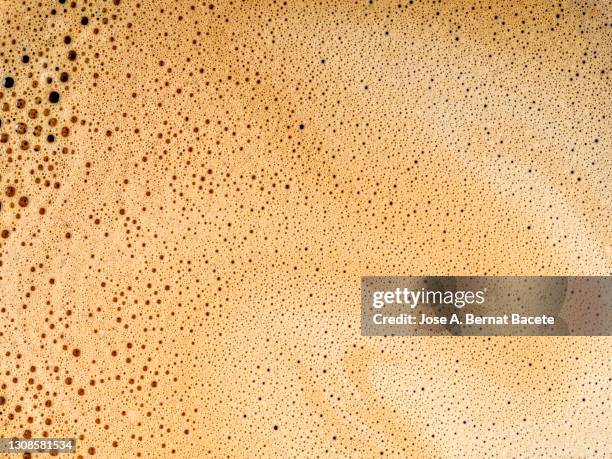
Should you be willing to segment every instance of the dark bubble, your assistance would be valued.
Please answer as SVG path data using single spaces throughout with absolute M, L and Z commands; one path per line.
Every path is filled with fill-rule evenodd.
M 49 101 L 52 103 L 58 103 L 60 99 L 60 94 L 56 91 L 52 91 L 49 95 Z
M 88 25 L 89 21 L 88 17 L 82 17 L 80 23 L 84 26 Z
M 72 61 L 76 60 L 77 56 L 77 55 L 76 51 L 72 50 L 68 52 L 68 59 Z
M 62 72 L 60 75 L 60 81 L 65 83 L 66 82 L 68 81 L 69 77 L 68 73 L 66 72 Z
M 8 88 L 12 88 L 14 85 L 14 80 L 12 77 L 8 76 L 4 78 L 3 83 L 4 87 L 8 89 Z
M 21 61 L 22 59 L 22 63 L 26 64 L 29 63 L 30 59 L 31 58 L 27 55 L 23 55 Z

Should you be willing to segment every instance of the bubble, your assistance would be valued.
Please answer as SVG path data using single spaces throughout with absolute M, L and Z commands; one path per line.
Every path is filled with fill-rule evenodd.
M 57 91 L 53 91 L 49 93 L 49 101 L 52 103 L 58 103 L 60 99 L 60 95 Z

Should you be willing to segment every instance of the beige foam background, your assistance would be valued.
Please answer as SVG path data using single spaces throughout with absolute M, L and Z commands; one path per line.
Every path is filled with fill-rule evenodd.
M 339 2 L 229 2 L 219 3 L 124 1 L 1 3 L 2 75 L 14 75 L 16 86 L 3 91 L 2 131 L 11 135 L 1 148 L 0 181 L 17 189 L 15 197 L 1 196 L 0 227 L 11 233 L 0 241 L 0 434 L 78 438 L 80 457 L 606 457 L 609 453 L 610 340 L 606 338 L 361 338 L 359 276 L 441 274 L 608 275 L 612 264 L 610 220 L 610 2 L 569 2 L 562 5 L 524 2 Z M 59 105 L 46 101 L 49 90 L 61 92 Z M 18 121 L 28 124 L 25 135 L 14 131 Z M 68 83 L 58 81 L 61 70 L 71 74 Z M 27 116 L 32 107 L 41 112 L 34 121 Z M 67 60 L 69 49 L 78 51 L 76 61 Z M 49 132 L 58 136 L 52 145 L 44 140 Z M 18 205 L 19 196 L 29 197 L 25 209 Z

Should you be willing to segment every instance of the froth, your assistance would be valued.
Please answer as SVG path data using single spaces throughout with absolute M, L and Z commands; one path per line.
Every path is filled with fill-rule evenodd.
M 611 17 L 606 2 L 539 3 L 515 2 L 343 2 L 35 1 L 9 2 L 0 2 L 0 349 L 0 421 L 2 436 L 76 437 L 79 457 L 458 457 L 490 454 L 604 456 L 611 437 L 602 407 L 608 402 L 610 342 L 602 339 L 556 338 L 424 338 L 382 339 L 359 336 L 359 277 L 363 275 L 480 274 L 608 275 L 611 271 L 610 102 Z

